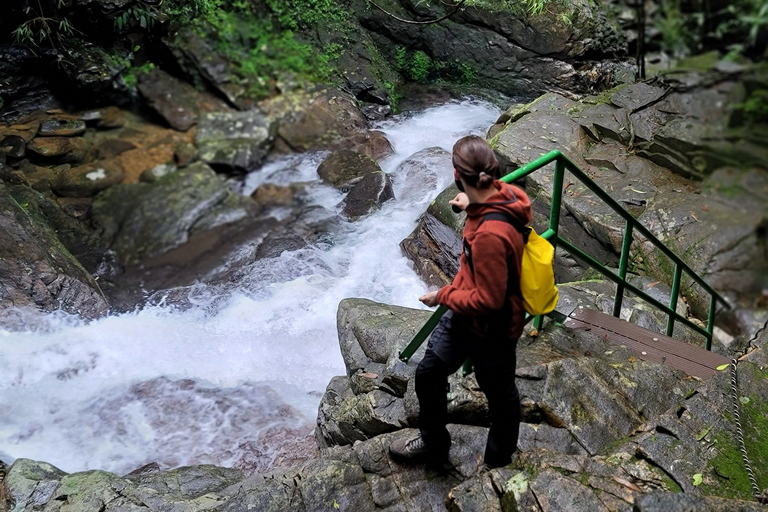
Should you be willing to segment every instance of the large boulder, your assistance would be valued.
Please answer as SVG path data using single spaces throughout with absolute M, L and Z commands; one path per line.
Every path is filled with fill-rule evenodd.
M 0 310 L 0 323 L 11 328 L 20 328 L 24 326 L 24 319 L 14 317 L 15 308 L 29 308 L 49 312 L 60 310 L 88 318 L 95 318 L 107 313 L 108 305 L 95 280 L 72 255 L 57 236 L 53 227 L 49 224 L 45 214 L 32 198 L 24 194 L 18 194 L 0 182 L 0 291 Z
M 92 218 L 95 225 L 101 230 L 102 236 L 123 263 L 139 263 L 142 259 L 160 255 L 184 243 L 198 226 L 205 226 L 209 229 L 217 225 L 234 222 L 247 216 L 251 199 L 241 196 L 235 197 L 224 180 L 205 164 L 199 162 L 167 175 L 152 183 L 134 183 L 115 186 L 96 196 L 92 208 Z
M 381 208 L 383 203 L 395 197 L 389 175 L 381 171 L 366 175 L 352 188 L 343 201 L 343 213 L 351 220 L 355 220 L 367 215 Z
M 256 110 L 237 112 L 213 112 L 202 114 L 200 118 L 195 143 L 199 152 L 198 156 L 201 161 L 215 167 L 223 168 L 230 171 L 247 172 L 259 167 L 269 151 L 274 140 L 276 125 L 273 120 Z
M 212 99 L 196 90 L 192 85 L 177 78 L 158 68 L 154 68 L 148 72 L 139 75 L 137 87 L 139 91 L 148 103 L 159 115 L 163 117 L 170 126 L 176 130 L 185 131 L 192 127 L 197 121 L 198 116 L 205 102 L 211 103 Z M 217 102 L 219 108 L 227 108 L 222 102 Z
M 634 84 L 579 103 L 551 93 L 530 104 L 511 109 L 501 119 L 490 142 L 509 171 L 558 148 L 614 199 L 717 290 L 755 294 L 768 287 L 768 267 L 759 254 L 765 239 L 768 205 L 764 192 L 765 173 L 753 168 L 765 158 L 754 159 L 760 152 L 759 135 L 728 144 L 736 136 L 734 130 L 726 127 L 728 115 L 723 106 L 738 99 L 739 86 L 716 74 L 696 78 L 678 93 L 675 81 L 665 86 Z M 624 222 L 579 181 L 566 175 L 560 235 L 607 266 L 617 266 Z M 671 284 L 675 266 L 649 243 L 636 236 L 630 265 Z M 524 183 L 532 199 L 537 221 L 542 226 L 550 206 L 554 164 L 528 175 Z M 686 277 L 682 291 L 698 316 L 706 315 L 710 297 Z M 689 183 L 679 177 L 680 169 L 672 160 L 655 158 L 653 154 L 672 156 L 667 150 L 651 153 L 658 143 L 676 150 L 675 161 L 698 171 L 685 174 L 705 179 L 702 184 Z M 722 155 L 721 160 L 705 159 L 701 166 L 692 160 L 709 152 Z M 736 153 L 745 154 L 739 166 L 731 164 Z M 699 133 L 695 126 L 705 126 L 705 133 Z M 715 78 L 715 86 L 706 85 Z
M 331 88 L 319 88 L 315 89 L 291 91 L 261 103 L 261 107 L 279 122 L 278 136 L 291 150 L 299 152 L 323 150 L 351 149 L 358 152 L 370 155 L 377 154 L 371 147 L 378 147 L 377 139 L 369 135 L 367 121 L 361 112 L 354 97 L 337 89 Z

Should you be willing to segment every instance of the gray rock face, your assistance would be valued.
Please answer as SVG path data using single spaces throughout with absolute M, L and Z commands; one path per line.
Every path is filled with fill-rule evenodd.
M 706 85 L 711 77 L 698 77 L 677 93 L 679 84 L 672 82 L 665 87 L 637 84 L 604 95 L 605 103 L 578 103 L 550 93 L 530 104 L 510 111 L 501 118 L 491 142 L 509 171 L 558 148 L 610 195 L 717 290 L 754 294 L 768 286 L 768 267 L 758 254 L 765 232 L 762 226 L 768 217 L 768 203 L 758 190 L 765 174 L 749 170 L 756 163 L 752 158 L 761 151 L 754 142 L 725 143 L 732 139 L 735 128 L 728 128 L 724 105 L 734 101 L 739 89 L 733 82 L 720 82 L 713 86 Z M 566 177 L 560 234 L 607 266 L 616 266 L 624 223 L 579 181 Z M 526 190 L 533 200 L 537 228 L 542 225 L 549 210 L 553 165 L 527 177 Z M 649 244 L 635 241 L 634 260 L 647 273 L 669 284 L 672 280 L 672 264 Z M 704 315 L 710 297 L 692 284 L 684 284 L 684 294 L 697 315 Z M 685 166 L 684 176 L 704 178 L 702 185 L 689 185 L 678 177 Z M 737 152 L 744 152 L 738 168 L 730 164 Z M 734 200 L 734 192 L 748 189 L 743 200 Z M 705 156 L 718 153 L 719 160 Z
M 598 7 L 584 3 L 577 6 L 571 16 L 579 19 L 575 23 L 563 23 L 557 19 L 559 6 L 530 19 L 518 19 L 507 9 L 497 9 L 486 7 L 468 7 L 439 24 L 417 25 L 402 23 L 375 9 L 368 8 L 363 2 L 354 2 L 355 12 L 362 26 L 374 35 L 375 40 L 384 42 L 397 41 L 399 45 L 411 48 L 419 48 L 435 61 L 444 63 L 447 69 L 459 62 L 471 68 L 476 82 L 510 95 L 542 93 L 546 90 L 584 91 L 615 80 L 620 63 L 613 68 L 583 59 L 584 54 L 613 54 L 624 51 L 624 42 L 618 26 L 603 14 Z M 407 18 L 417 20 L 433 19 L 450 12 L 450 7 L 437 4 L 425 4 L 412 0 L 401 0 L 385 6 L 391 11 L 401 13 Z M 578 72 L 573 62 L 580 59 Z
M 88 318 L 96 318 L 106 313 L 108 306 L 96 282 L 63 245 L 40 209 L 33 201 L 25 200 L 22 194 L 15 198 L 12 190 L 0 183 L 0 291 L 0 304 L 3 310 L 0 314 L 0 324 L 16 330 L 24 325 L 17 325 L 12 308 L 29 308 L 45 311 L 61 310 Z
M 138 89 L 152 108 L 166 120 L 171 127 L 181 131 L 186 131 L 196 123 L 198 115 L 198 105 L 200 101 L 200 95 L 190 84 L 181 81 L 157 68 L 139 76 Z
M 376 154 L 371 150 L 365 150 L 373 144 L 378 145 L 377 141 L 368 135 L 367 121 L 361 112 L 354 97 L 337 89 L 329 88 L 319 88 L 311 91 L 292 91 L 262 103 L 261 107 L 271 116 L 277 120 L 279 138 L 292 150 L 297 152 L 323 150 L 351 149 L 358 152 L 370 155 Z
M 459 192 L 455 185 L 451 185 L 432 202 L 421 218 L 415 230 L 405 239 L 400 244 L 406 256 L 414 262 L 416 270 L 425 282 L 432 286 L 443 286 L 450 283 L 459 269 L 459 259 L 462 248 L 461 233 L 466 213 L 454 214 L 447 202 Z
M 225 202 L 227 198 L 234 195 L 229 189 L 225 181 L 203 163 L 196 163 L 151 183 L 124 184 L 110 188 L 95 198 L 92 208 L 92 217 L 95 225 L 101 230 L 103 238 L 117 254 L 123 263 L 135 263 L 147 258 L 162 254 L 184 243 L 197 225 L 206 222 L 208 216 L 222 216 L 230 222 L 243 217 L 246 213 L 242 202 L 251 200 L 243 197 L 235 206 Z M 235 213 L 234 217 L 217 210 L 218 205 L 228 206 L 228 210 Z
M 393 192 L 391 180 L 388 174 L 381 171 L 365 175 L 349 192 L 343 202 L 343 213 L 351 220 L 355 220 L 367 215 L 380 208 L 383 203 L 395 197 Z
M 261 164 L 268 151 L 274 139 L 276 126 L 272 120 L 257 111 L 245 111 L 243 112 L 225 112 L 205 113 L 200 116 L 198 129 L 195 143 L 199 152 L 198 156 L 201 161 L 213 166 L 218 166 L 243 172 L 255 169 Z
M 319 176 L 326 183 L 338 188 L 350 188 L 361 180 L 368 174 L 378 173 L 382 172 L 381 168 L 377 162 L 372 158 L 364 154 L 349 150 L 342 149 L 331 153 L 320 165 L 317 170 Z

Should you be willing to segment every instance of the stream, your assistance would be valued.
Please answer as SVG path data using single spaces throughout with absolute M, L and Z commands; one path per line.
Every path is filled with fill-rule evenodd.
M 265 469 L 279 462 L 282 451 L 299 437 L 310 438 L 320 400 L 330 378 L 345 373 L 336 330 L 336 310 L 342 298 L 357 297 L 405 307 L 423 308 L 417 298 L 427 289 L 398 245 L 412 231 L 430 202 L 453 180 L 451 169 L 425 169 L 432 180 L 398 179 L 398 165 L 416 152 L 436 145 L 448 151 L 459 137 L 472 133 L 483 136 L 501 112 L 493 105 L 477 99 L 466 99 L 395 117 L 373 127 L 386 133 L 396 153 L 379 164 L 393 178 L 396 199 L 385 203 L 380 210 L 355 222 L 342 222 L 337 232 L 312 246 L 257 261 L 244 270 L 248 278 L 224 288 L 199 283 L 186 291 L 191 308 L 181 309 L 166 301 L 136 311 L 87 322 L 62 313 L 30 315 L 28 331 L 18 332 L 0 331 L 0 459 L 9 464 L 18 457 L 45 461 L 68 473 L 96 469 L 124 474 L 152 461 L 164 469 L 196 464 Z M 250 193 L 262 183 L 307 182 L 306 201 L 335 212 L 344 194 L 320 182 L 316 170 L 327 152 L 287 156 L 247 175 L 242 193 Z

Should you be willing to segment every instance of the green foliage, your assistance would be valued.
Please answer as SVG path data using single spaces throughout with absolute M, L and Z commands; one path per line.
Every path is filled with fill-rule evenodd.
M 418 82 L 425 82 L 427 79 L 432 66 L 432 61 L 428 55 L 419 49 L 413 56 L 410 68 L 410 75 L 412 79 Z
M 477 81 L 477 71 L 470 65 L 466 63 L 456 60 L 455 63 L 458 70 L 460 83 L 467 85 L 474 85 Z
M 38 3 L 36 8 L 31 6 L 25 11 L 32 16 L 13 30 L 12 35 L 15 43 L 27 46 L 38 46 L 47 40 L 54 47 L 61 43 L 63 38 L 74 35 L 75 29 L 66 18 L 49 17 L 43 9 L 42 4 Z M 56 4 L 54 8 L 56 12 L 64 6 L 64 0 L 56 0 Z
M 752 91 L 744 102 L 734 105 L 734 110 L 742 114 L 745 124 L 750 125 L 761 123 L 762 124 L 768 124 L 768 89 L 757 89 Z
M 764 0 L 735 0 L 728 3 L 718 10 L 709 12 L 699 3 L 686 2 L 682 0 L 669 0 L 661 4 L 660 15 L 656 17 L 655 25 L 662 37 L 662 49 L 679 58 L 713 48 L 729 50 L 728 58 L 733 59 L 755 47 L 758 42 L 760 33 L 768 27 L 768 3 Z
M 272 90 L 274 82 L 278 74 L 288 72 L 311 81 L 326 81 L 330 75 L 329 61 L 336 59 L 340 56 L 341 45 L 332 43 L 326 46 L 324 54 L 320 56 L 308 45 L 298 42 L 291 31 L 274 32 L 270 21 L 256 16 L 245 1 L 231 3 L 230 10 L 219 9 L 207 17 L 204 23 L 199 23 L 198 28 L 215 38 L 215 48 L 237 66 L 237 73 L 248 87 L 249 95 L 256 98 L 268 96 Z
M 139 26 L 147 31 L 152 28 L 160 14 L 160 12 L 156 6 L 152 5 L 147 5 L 137 4 L 127 8 L 114 18 L 114 23 L 115 27 L 119 32 L 125 28 L 132 28 Z
M 313 28 L 321 24 L 326 25 L 333 23 L 340 24 L 348 21 L 349 13 L 345 10 L 334 0 L 266 0 L 267 6 L 277 19 L 282 27 L 293 31 L 308 28 Z
M 140 66 L 134 67 L 129 67 L 123 76 L 124 83 L 129 89 L 133 89 L 137 84 L 138 79 L 138 75 L 142 74 L 147 73 L 156 67 L 152 62 L 147 62 Z

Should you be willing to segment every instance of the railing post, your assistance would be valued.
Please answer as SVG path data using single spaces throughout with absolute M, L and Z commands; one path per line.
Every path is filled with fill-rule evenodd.
M 622 243 L 622 248 L 619 265 L 619 278 L 621 279 L 621 283 L 617 284 L 617 288 L 614 303 L 613 316 L 619 318 L 623 299 L 623 294 L 625 289 L 624 282 L 626 279 L 629 261 L 629 254 L 633 236 L 633 225 L 630 221 L 626 221 Z
M 555 169 L 553 177 L 553 185 L 551 203 L 549 226 L 549 230 L 555 234 L 548 239 L 556 251 L 557 249 L 558 232 L 564 180 L 565 166 L 562 155 L 558 155 L 555 161 Z M 541 330 L 543 323 L 543 316 L 539 315 L 534 320 L 534 326 L 537 331 Z
M 676 263 L 675 267 L 670 300 L 670 308 L 673 313 L 675 313 L 680 289 L 682 273 L 682 267 Z M 667 336 L 672 336 L 674 327 L 675 318 L 673 314 L 669 314 L 668 319 L 666 333 Z
M 707 330 L 708 334 L 706 344 L 706 350 L 711 351 L 713 337 L 714 323 L 714 319 L 716 307 L 717 300 L 715 295 L 710 295 L 710 304 L 709 308 L 707 326 Z

